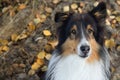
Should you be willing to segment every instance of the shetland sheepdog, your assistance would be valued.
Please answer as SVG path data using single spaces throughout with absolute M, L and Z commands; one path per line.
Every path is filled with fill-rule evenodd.
M 92 10 L 87 13 L 81 13 L 83 14 L 75 13 L 68 13 L 70 14 L 62 13 L 57 13 L 55 16 L 55 21 L 57 22 L 61 22 L 62 24 L 58 29 L 58 44 L 52 55 L 51 59 L 48 66 L 48 70 L 46 74 L 46 79 L 44 80 L 110 80 L 110 75 L 111 77 L 110 70 L 110 61 L 108 52 L 104 46 L 104 28 L 103 24 L 107 15 L 106 9 L 106 5 L 104 2 L 100 2 L 97 7 L 93 8 L 93 10 Z

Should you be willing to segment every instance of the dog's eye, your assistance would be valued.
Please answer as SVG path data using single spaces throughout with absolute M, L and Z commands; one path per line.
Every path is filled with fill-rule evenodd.
M 88 29 L 88 33 L 93 34 L 94 30 L 93 32 L 93 29 Z
M 76 34 L 76 30 L 72 29 L 74 30 L 71 30 L 71 34 L 75 34 L 74 35 Z

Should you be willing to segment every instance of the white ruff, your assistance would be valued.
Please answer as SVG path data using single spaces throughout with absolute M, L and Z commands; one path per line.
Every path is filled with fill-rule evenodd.
M 50 62 L 48 70 L 49 70 L 51 71 L 48 71 L 48 75 L 52 73 L 53 71 L 53 73 L 50 80 L 109 80 L 104 76 L 106 76 L 103 69 L 104 67 L 102 61 L 97 62 L 99 61 L 97 61 L 92 63 L 87 63 L 83 57 L 83 59 L 79 57 L 80 56 L 73 54 L 75 55 L 72 55 L 60 58 L 60 56 L 58 57 L 53 56 Z M 53 65 L 54 66 L 56 67 L 52 70 L 53 69 L 51 69 Z M 55 60 L 58 60 L 58 62 L 55 62 Z M 51 61 L 54 60 L 53 62 Z M 59 61 L 58 59 L 59 57 Z

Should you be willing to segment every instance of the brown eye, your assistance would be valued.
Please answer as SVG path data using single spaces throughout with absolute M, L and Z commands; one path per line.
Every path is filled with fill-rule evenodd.
M 74 35 L 76 34 L 76 30 L 73 29 L 71 32 L 71 34 L 75 34 Z
M 88 29 L 88 33 L 92 34 L 94 31 L 92 29 Z

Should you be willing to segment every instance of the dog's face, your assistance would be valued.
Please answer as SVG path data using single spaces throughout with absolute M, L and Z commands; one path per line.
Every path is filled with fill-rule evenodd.
M 58 32 L 59 42 L 58 47 L 61 51 L 62 55 L 76 54 L 80 56 L 81 58 L 85 58 L 89 57 L 88 60 L 90 62 L 94 59 L 99 59 L 99 50 L 100 46 L 103 46 L 104 39 L 103 38 L 103 29 L 100 24 L 101 21 L 105 21 L 104 20 L 106 16 L 106 7 L 104 3 L 103 2 L 101 3 L 95 8 L 90 12 L 83 14 L 70 14 L 60 13 L 56 14 L 55 19 L 56 22 L 62 22 L 62 26 L 58 28 Z

